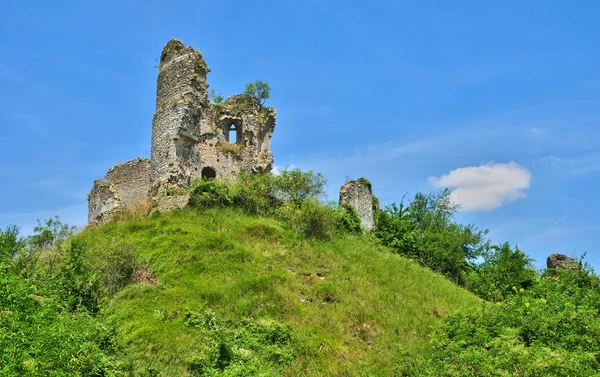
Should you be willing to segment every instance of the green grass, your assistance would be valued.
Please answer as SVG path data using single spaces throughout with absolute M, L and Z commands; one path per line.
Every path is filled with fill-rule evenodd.
M 306 376 L 390 376 L 408 359 L 417 357 L 425 351 L 431 330 L 449 313 L 479 305 L 479 299 L 442 277 L 409 260 L 393 254 L 369 241 L 368 237 L 342 236 L 326 242 L 309 240 L 288 229 L 278 220 L 248 216 L 236 210 L 209 210 L 202 212 L 186 209 L 143 219 L 131 220 L 88 229 L 77 236 L 85 241 L 92 256 L 97 262 L 117 248 L 132 248 L 147 264 L 157 282 L 153 285 L 132 283 L 111 299 L 109 312 L 118 329 L 118 339 L 128 356 L 133 358 L 139 375 L 184 376 L 199 372 L 194 366 L 206 359 L 227 359 L 227 346 L 233 357 L 228 367 L 216 370 L 223 375 Z M 290 339 L 270 336 L 282 329 L 288 329 Z M 254 374 L 235 373 L 235 368 L 255 370 Z M 191 326 L 190 319 L 201 318 Z

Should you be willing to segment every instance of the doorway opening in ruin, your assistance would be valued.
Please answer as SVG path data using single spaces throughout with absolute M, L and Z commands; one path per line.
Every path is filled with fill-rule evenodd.
M 240 138 L 238 132 L 239 134 L 239 130 L 237 125 L 233 123 L 228 127 L 227 132 L 227 141 L 230 143 L 237 143 Z
M 202 179 L 212 179 L 216 178 L 216 170 L 211 167 L 204 167 L 201 172 L 201 175 Z

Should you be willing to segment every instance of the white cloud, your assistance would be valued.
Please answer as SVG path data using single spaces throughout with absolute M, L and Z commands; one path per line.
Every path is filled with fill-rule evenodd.
M 506 163 L 495 163 L 491 162 L 485 165 L 459 168 L 451 171 L 447 174 L 440 177 L 429 177 L 429 183 L 438 188 L 452 188 L 451 196 L 452 200 L 461 206 L 461 210 L 466 211 L 492 210 L 500 207 L 506 203 L 525 197 L 527 195 L 522 191 L 530 187 L 531 173 L 527 170 L 514 162 Z

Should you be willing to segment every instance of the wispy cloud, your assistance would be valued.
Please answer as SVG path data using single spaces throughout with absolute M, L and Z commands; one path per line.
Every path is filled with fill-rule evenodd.
M 491 162 L 485 165 L 460 168 L 451 171 L 447 174 L 440 177 L 430 177 L 429 181 L 435 188 L 452 188 L 451 197 L 454 202 L 460 205 L 462 211 L 473 211 L 490 210 L 498 208 L 504 204 L 525 197 L 524 190 L 530 187 L 531 174 L 528 170 L 513 162 L 507 164 Z
M 561 160 L 561 159 L 552 155 L 550 155 L 538 159 L 538 162 L 560 162 Z

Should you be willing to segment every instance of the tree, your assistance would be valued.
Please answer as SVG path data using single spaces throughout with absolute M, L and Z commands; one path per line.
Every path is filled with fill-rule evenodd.
M 283 169 L 279 175 L 274 177 L 274 186 L 275 196 L 279 199 L 284 200 L 288 200 L 299 206 L 304 201 L 308 199 L 315 198 L 315 199 L 324 194 L 324 190 L 327 183 L 326 178 L 320 173 L 315 173 L 311 170 L 307 172 L 303 172 L 299 169 Z
M 12 259 L 21 248 L 25 246 L 24 240 L 19 234 L 19 229 L 16 225 L 11 225 L 0 231 L 0 258 L 8 258 Z
M 266 101 L 270 98 L 270 92 L 271 88 L 267 83 L 260 80 L 255 80 L 255 82 L 247 84 L 244 93 L 251 96 L 255 98 L 259 101 L 261 108 Z
M 209 95 L 212 101 L 217 104 L 223 103 L 224 99 L 224 98 L 222 95 L 222 93 L 216 93 L 215 89 L 211 89 L 209 93 Z
M 34 235 L 30 236 L 29 243 L 34 250 L 41 251 L 49 248 L 65 240 L 70 236 L 74 234 L 77 228 L 75 226 L 71 226 L 62 222 L 58 216 L 54 216 L 56 217 L 45 220 L 43 224 L 38 220 L 38 224 L 34 229 Z
M 459 284 L 465 284 L 466 275 L 473 267 L 474 260 L 483 254 L 489 245 L 486 238 L 487 230 L 481 230 L 472 225 L 464 225 L 454 222 L 454 215 L 459 207 L 450 201 L 450 192 L 447 190 L 437 194 L 427 194 L 417 193 L 412 201 L 407 206 L 402 203 L 398 206 L 394 203 L 383 210 L 378 214 L 376 227 L 374 231 L 375 236 L 385 245 L 390 247 L 396 252 L 417 260 L 426 267 L 442 273 Z
M 501 245 L 494 245 L 484 254 L 484 262 L 479 266 L 477 270 L 472 272 L 469 279 L 470 289 L 481 297 L 491 301 L 503 299 L 510 295 L 515 293 L 515 289 L 528 288 L 534 284 L 537 278 L 537 273 L 531 265 L 532 259 L 517 247 L 511 249 L 510 244 L 507 242 Z

